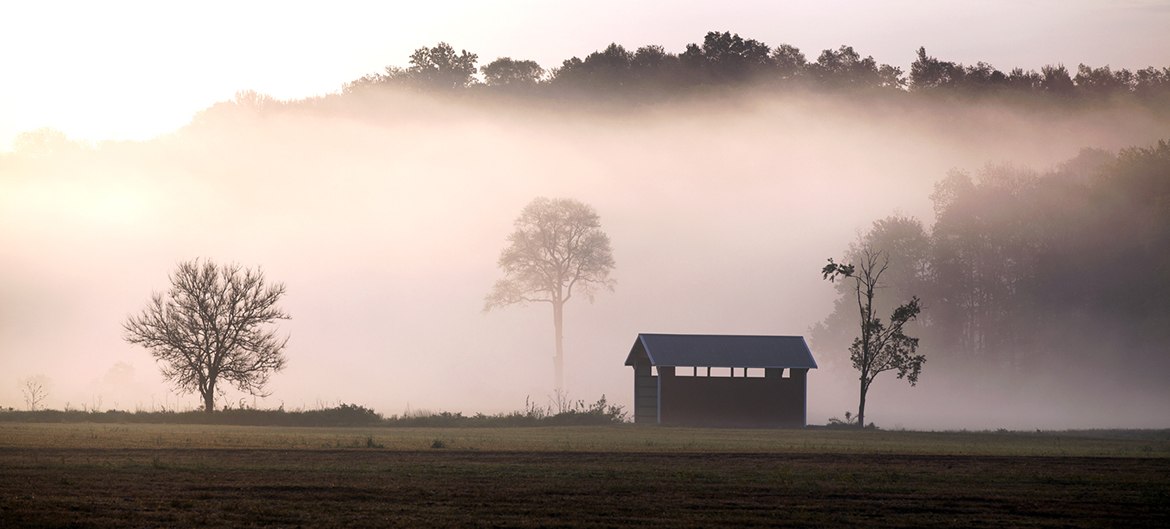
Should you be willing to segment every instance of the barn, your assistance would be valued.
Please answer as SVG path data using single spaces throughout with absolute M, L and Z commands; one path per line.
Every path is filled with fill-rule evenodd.
M 635 423 L 646 424 L 740 427 L 801 427 L 806 426 L 807 372 L 818 367 L 804 338 L 800 336 L 653 334 L 638 334 L 624 365 L 634 367 Z

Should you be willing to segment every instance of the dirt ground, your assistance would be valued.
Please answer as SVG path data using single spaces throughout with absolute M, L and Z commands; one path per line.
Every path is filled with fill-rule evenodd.
M 528 452 L 333 450 L 0 448 L 0 527 L 168 527 L 251 526 L 310 527 L 433 526 L 582 527 L 621 526 L 674 527 L 745 526 L 800 527 L 857 525 L 867 527 L 1170 527 L 1170 460 L 1131 458 L 949 456 L 938 455 Z

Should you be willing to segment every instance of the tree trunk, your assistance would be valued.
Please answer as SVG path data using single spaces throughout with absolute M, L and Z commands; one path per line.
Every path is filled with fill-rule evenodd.
M 553 302 L 553 313 L 555 332 L 555 353 L 554 360 L 555 382 L 555 389 L 558 393 L 562 393 L 564 389 L 563 376 L 563 302 Z
M 858 421 L 858 427 L 864 429 L 865 425 L 865 407 L 867 388 L 863 377 L 861 382 L 859 403 L 857 419 Z
M 214 412 L 214 399 L 215 393 L 213 384 L 209 384 L 206 390 L 202 396 L 204 401 L 204 410 L 206 413 L 210 413 Z

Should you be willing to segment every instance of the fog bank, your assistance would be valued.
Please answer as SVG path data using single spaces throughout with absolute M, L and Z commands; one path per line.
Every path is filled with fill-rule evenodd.
M 122 342 L 120 323 L 162 289 L 178 261 L 199 257 L 263 268 L 269 278 L 287 284 L 288 369 L 273 377 L 270 397 L 259 399 L 230 393 L 224 402 L 299 409 L 343 402 L 363 404 L 386 414 L 425 409 L 488 413 L 522 408 L 527 396 L 541 403 L 552 393 L 552 316 L 544 304 L 482 313 L 483 297 L 500 273 L 494 265 L 517 214 L 534 196 L 571 197 L 596 207 L 616 258 L 617 289 L 590 304 L 576 299 L 566 309 L 566 382 L 571 398 L 592 401 L 602 394 L 627 406 L 632 402 L 632 372 L 622 363 L 638 332 L 803 335 L 830 311 L 835 292 L 818 274 L 825 258 L 839 255 L 873 220 L 897 211 L 930 222 L 932 186 L 950 170 L 1004 161 L 1044 170 L 1088 147 L 1115 149 L 1154 142 L 1167 130 L 1165 119 L 1141 109 L 1113 106 L 1075 111 L 977 104 L 875 102 L 810 94 L 782 96 L 763 94 L 581 110 L 516 102 L 448 101 L 413 95 L 387 94 L 276 112 L 222 105 L 199 115 L 189 127 L 151 141 L 7 155 L 0 159 L 0 404 L 23 408 L 17 380 L 41 373 L 50 379 L 49 407 L 144 409 L 197 407 L 198 397 L 172 395 L 147 352 Z M 928 360 L 918 389 L 884 376 L 875 384 L 866 416 L 884 427 L 971 428 L 1166 427 L 1170 420 L 1162 399 L 1116 387 L 1071 399 L 1066 381 L 1044 380 L 1006 396 L 978 374 L 938 372 Z M 819 423 L 857 407 L 847 351 L 817 350 L 822 369 L 809 375 L 809 423 Z

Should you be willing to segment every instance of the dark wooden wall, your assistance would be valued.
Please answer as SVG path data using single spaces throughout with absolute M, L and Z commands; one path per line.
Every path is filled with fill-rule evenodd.
M 684 377 L 674 376 L 673 368 L 660 368 L 658 378 L 659 424 L 680 425 L 745 427 L 804 427 L 806 422 L 806 403 L 807 369 L 792 369 L 790 378 L 782 378 L 780 369 L 769 369 L 763 378 L 688 376 Z
M 656 424 L 658 417 L 658 378 L 653 376 L 650 364 L 640 364 L 635 366 L 634 415 L 634 422 L 640 424 Z

